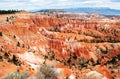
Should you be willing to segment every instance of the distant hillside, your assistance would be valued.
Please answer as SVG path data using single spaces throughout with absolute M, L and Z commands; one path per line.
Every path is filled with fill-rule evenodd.
M 51 15 L 49 14 L 59 13 L 63 13 L 67 12 L 61 9 L 44 9 L 42 10 L 34 12 L 37 13 L 35 12 L 39 13 L 40 12 L 42 14 L 48 14 Z
M 118 16 L 119 15 L 120 17 L 120 10 L 113 9 L 107 8 L 70 8 L 66 9 L 50 9 L 38 10 L 34 10 L 31 12 L 50 12 L 48 13 L 57 12 L 65 12 L 63 11 L 70 12 L 79 12 L 82 13 L 80 12 L 85 13 L 98 13 L 104 15 L 111 16 L 115 16 L 113 15 Z
M 37 11 L 39 12 L 51 12 L 49 13 L 56 12 L 66 12 L 64 10 L 56 9 L 48 9 L 44 10 Z
M 72 12 L 79 12 L 92 13 L 98 13 L 104 15 L 119 15 L 120 17 L 120 10 L 118 10 L 107 8 L 70 8 L 68 9 L 64 9 L 65 11 Z

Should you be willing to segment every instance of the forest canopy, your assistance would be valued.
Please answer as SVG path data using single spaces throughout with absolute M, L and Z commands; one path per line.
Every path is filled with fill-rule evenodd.
M 13 14 L 17 12 L 20 12 L 22 10 L 0 10 L 0 14 Z

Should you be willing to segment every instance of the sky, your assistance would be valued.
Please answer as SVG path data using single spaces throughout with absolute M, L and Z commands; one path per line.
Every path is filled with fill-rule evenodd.
M 70 8 L 74 8 L 89 7 L 93 7 L 91 8 L 98 7 L 105 7 L 115 9 L 119 9 L 120 11 L 120 0 L 0 0 L 0 9 L 3 9 L 1 10 L 6 9 L 4 10 L 12 9 L 25 10 L 29 10 L 27 11 L 31 10 L 44 9 L 57 9 Z

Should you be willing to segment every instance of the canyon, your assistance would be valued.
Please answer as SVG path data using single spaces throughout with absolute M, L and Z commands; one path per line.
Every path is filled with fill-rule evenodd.
M 120 77 L 120 17 L 107 17 L 97 14 L 92 14 L 82 13 L 78 14 L 74 13 L 64 13 L 46 14 L 23 12 L 17 12 L 19 13 L 11 14 L 6 14 L 0 15 L 0 78 L 1 78 L 10 73 L 13 72 L 17 71 L 22 72 L 28 72 L 31 78 L 35 76 L 40 66 L 43 66 L 43 64 L 47 65 L 53 68 L 56 72 L 60 74 L 57 78 L 57 79 L 119 79 Z M 93 78 L 96 73 L 101 78 Z M 89 76 L 93 75 L 93 77 L 89 78 Z

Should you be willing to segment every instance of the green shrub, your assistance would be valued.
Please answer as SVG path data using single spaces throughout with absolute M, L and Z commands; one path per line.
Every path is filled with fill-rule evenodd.
M 36 77 L 36 79 L 58 79 L 57 76 L 58 78 L 58 73 L 56 73 L 54 69 L 51 67 L 45 64 L 41 65 L 41 66 L 38 71 Z
M 84 79 L 103 79 L 102 76 L 103 75 L 95 71 L 92 71 L 88 72 L 88 73 L 84 75 Z
M 14 72 L 12 73 L 11 73 L 1 79 L 28 79 L 28 74 L 26 73 Z

